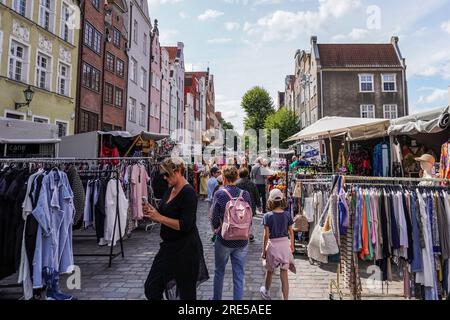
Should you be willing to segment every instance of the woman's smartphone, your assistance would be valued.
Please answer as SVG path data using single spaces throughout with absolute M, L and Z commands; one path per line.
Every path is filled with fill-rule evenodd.
M 148 205 L 151 209 L 155 209 L 154 208 L 148 201 L 147 197 L 142 197 L 143 206 L 144 205 Z

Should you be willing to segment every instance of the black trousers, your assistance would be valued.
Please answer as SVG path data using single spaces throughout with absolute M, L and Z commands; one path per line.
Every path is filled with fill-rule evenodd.
M 145 284 L 145 295 L 148 300 L 162 300 L 164 291 L 165 291 L 168 280 L 171 278 L 169 274 L 168 276 L 167 264 L 160 250 L 156 256 L 154 260 L 150 271 Z M 184 279 L 177 280 L 177 287 L 179 294 L 181 300 L 197 300 L 197 286 L 196 288 L 197 283 L 196 278 L 189 280 L 182 280 Z M 178 267 L 182 268 L 184 267 L 179 265 Z
M 263 213 L 267 212 L 266 211 L 266 185 L 264 184 L 258 184 L 256 185 L 260 196 L 262 199 L 262 205 Z

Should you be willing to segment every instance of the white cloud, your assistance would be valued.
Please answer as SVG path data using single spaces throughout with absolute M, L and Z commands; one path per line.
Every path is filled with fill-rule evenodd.
M 205 21 L 209 19 L 214 19 L 218 17 L 223 15 L 224 13 L 220 11 L 209 9 L 202 14 L 198 16 L 198 19 L 201 21 Z
M 421 28 L 415 31 L 412 35 L 412 36 L 416 36 L 419 37 L 425 35 L 427 33 L 428 29 L 427 27 L 421 27 Z
M 228 31 L 239 30 L 240 28 L 240 24 L 237 22 L 227 22 L 226 21 L 225 26 Z
M 284 1 L 282 0 L 255 0 L 253 3 L 254 6 L 262 5 L 267 4 L 280 4 Z
M 426 59 L 421 60 L 419 63 L 411 65 L 411 76 L 419 76 L 428 77 L 439 76 L 446 80 L 450 80 L 450 50 L 443 50 L 430 55 L 426 55 Z
M 295 12 L 278 10 L 262 18 L 258 19 L 256 23 L 246 23 L 243 28 L 247 35 L 251 37 L 260 36 L 263 41 L 269 41 L 280 40 L 291 41 L 303 34 L 309 34 L 318 31 L 320 28 L 331 20 L 340 18 L 357 7 L 361 6 L 360 0 L 319 0 L 319 8 L 315 11 L 299 11 Z
M 342 34 L 334 36 L 332 39 L 335 41 L 348 40 L 352 40 L 354 41 L 361 40 L 367 37 L 368 33 L 369 35 L 369 30 L 365 29 L 361 29 L 355 28 L 349 34 L 345 35 Z
M 214 38 L 216 39 L 212 39 L 208 40 L 208 43 L 211 44 L 225 44 L 230 42 L 233 40 L 230 38 Z
M 450 34 L 450 19 L 449 21 L 443 22 L 441 25 L 442 30 L 445 32 Z
M 186 13 L 184 12 L 179 12 L 179 17 L 182 19 L 187 19 L 191 17 Z
M 245 6 L 250 4 L 253 6 L 255 6 L 267 4 L 280 4 L 284 1 L 282 0 L 251 0 L 253 1 L 247 0 L 224 0 L 224 2 L 231 4 L 239 5 L 243 5 Z M 292 1 L 294 0 L 290 0 Z
M 165 31 L 160 31 L 160 42 L 162 45 L 166 45 L 175 41 L 174 37 L 179 34 L 178 30 L 163 30 Z
M 156 6 L 162 4 L 174 4 L 182 2 L 184 0 L 148 0 L 149 7 L 150 6 Z
M 440 102 L 445 102 L 447 98 L 448 94 L 448 91 L 443 89 L 424 87 L 426 88 L 420 88 L 419 91 L 432 91 L 430 94 L 426 95 L 421 95 L 417 103 L 418 104 L 430 104 Z

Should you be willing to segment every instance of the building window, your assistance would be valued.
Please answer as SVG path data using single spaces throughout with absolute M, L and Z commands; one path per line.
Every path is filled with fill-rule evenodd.
M 114 72 L 115 60 L 115 56 L 108 52 L 106 56 L 106 67 L 108 71 Z
M 45 29 L 50 31 L 53 30 L 53 26 L 52 22 L 54 14 L 53 11 L 53 1 L 49 0 L 40 0 L 39 9 L 39 24 Z
M 375 106 L 373 105 L 361 105 L 360 109 L 361 113 L 361 118 L 375 118 Z
M 398 116 L 397 109 L 397 105 L 384 105 L 384 118 L 387 119 L 396 119 Z
M 132 98 L 129 98 L 129 121 L 136 123 L 136 100 Z
M 36 86 L 37 86 L 43 89 L 49 90 L 50 88 L 50 78 L 51 80 L 50 74 L 51 66 L 50 57 L 38 53 L 36 71 Z
M 98 125 L 98 115 L 94 113 L 82 110 L 81 112 L 80 121 L 80 130 L 82 133 L 87 132 L 97 131 Z
M 5 112 L 5 118 L 20 120 L 24 120 L 25 119 L 25 115 L 23 114 L 13 113 L 9 112 Z
M 373 75 L 367 74 L 361 74 L 363 75 L 359 75 L 360 87 L 360 92 L 374 92 L 374 79 Z
M 116 47 L 120 48 L 120 45 L 121 35 L 120 31 L 115 28 L 114 27 L 113 34 L 113 43 Z
M 396 92 L 396 74 L 383 74 L 382 77 L 383 92 Z
M 102 36 L 101 33 L 96 30 L 92 25 L 87 22 L 86 22 L 85 26 L 84 43 L 84 44 L 95 52 L 99 54 L 101 53 L 101 40 Z
M 62 137 L 67 136 L 68 132 L 68 124 L 67 122 L 59 121 L 55 121 L 55 123 L 58 127 L 58 137 Z
M 38 123 L 49 123 L 49 119 L 47 118 L 40 117 L 36 116 L 33 116 L 33 122 Z
M 131 66 L 129 71 L 130 75 L 130 80 L 135 81 L 133 82 L 137 83 L 137 61 L 133 58 L 131 58 L 130 63 L 131 61 Z
M 143 90 L 146 91 L 147 85 L 147 71 L 143 68 L 141 68 L 141 74 L 140 85 Z
M 117 61 L 116 70 L 118 76 L 123 77 L 124 77 L 124 61 L 121 60 L 117 58 L 116 61 Z
M 105 95 L 104 99 L 105 103 L 113 105 L 114 91 L 114 86 L 108 83 L 105 83 Z
M 100 86 L 100 71 L 96 69 L 90 65 L 86 63 L 83 63 L 82 74 L 82 85 L 97 92 L 99 92 Z
M 122 108 L 123 104 L 123 90 L 119 88 L 116 87 L 115 90 L 115 106 L 118 107 Z
M 145 110 L 146 108 L 144 104 L 141 104 L 140 108 L 139 125 L 141 126 L 145 126 L 146 121 L 145 120 Z
M 98 10 L 99 10 L 100 6 L 100 0 L 92 0 L 92 3 L 94 7 Z
M 148 34 L 144 33 L 143 48 L 143 52 L 146 57 L 147 55 L 147 35 Z
M 62 95 L 69 96 L 70 94 L 70 67 L 62 63 L 59 64 L 58 73 L 58 93 Z
M 134 41 L 137 45 L 138 41 L 138 23 L 135 19 L 134 21 L 133 36 Z
M 13 10 L 14 10 L 18 13 L 23 16 L 26 16 L 26 0 L 14 0 L 13 3 Z
M 61 28 L 60 35 L 64 40 L 68 42 L 72 42 L 73 34 L 73 32 L 70 27 L 69 29 L 68 22 L 71 15 L 72 14 L 74 14 L 69 8 L 67 4 L 63 2 L 62 4 L 61 23 Z
M 27 78 L 26 68 L 28 52 L 28 48 L 12 40 L 11 44 L 9 60 L 9 78 L 18 81 L 26 82 Z

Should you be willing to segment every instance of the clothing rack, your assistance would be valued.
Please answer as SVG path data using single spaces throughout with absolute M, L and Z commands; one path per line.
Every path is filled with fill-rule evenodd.
M 74 254 L 74 256 L 81 257 L 109 257 L 109 269 L 112 265 L 112 260 L 120 255 L 124 258 L 124 254 L 123 239 L 121 230 L 122 230 L 121 226 L 119 210 L 119 170 L 80 170 L 79 173 L 88 173 L 92 174 L 109 173 L 115 173 L 116 175 L 116 213 L 112 238 L 110 251 L 109 254 L 99 254 L 95 253 L 89 254 Z M 119 239 L 121 250 L 118 252 L 114 253 L 114 243 L 117 223 L 119 227 Z M 96 237 L 95 235 L 74 235 L 73 238 L 85 238 Z
M 338 266 L 337 281 L 330 281 L 330 299 L 332 295 L 331 291 L 334 286 L 337 289 L 341 298 L 343 297 L 340 285 L 340 272 L 342 267 L 344 270 L 344 287 L 348 287 L 350 290 L 350 296 L 355 300 L 359 300 L 363 297 L 398 297 L 398 295 L 389 295 L 389 282 L 386 283 L 387 295 L 384 294 L 384 281 L 382 284 L 382 294 L 380 295 L 375 294 L 363 295 L 362 290 L 361 280 L 358 269 L 358 259 L 353 252 L 353 227 L 348 229 L 345 237 L 341 237 L 341 255 L 340 262 Z M 393 185 L 385 183 L 406 182 L 414 183 L 427 182 L 449 182 L 449 179 L 445 179 L 433 178 L 429 179 L 398 177 L 379 177 L 351 176 L 341 175 L 343 182 L 342 186 L 348 185 L 375 186 L 393 187 Z M 422 188 L 438 190 L 448 189 L 450 187 L 438 186 L 421 186 L 417 185 L 413 187 L 421 189 Z M 353 226 L 354 222 L 354 214 L 350 214 L 350 225 Z M 355 181 L 352 183 L 348 184 L 347 181 Z M 401 184 L 397 187 L 404 187 Z
M 150 161 L 154 159 L 147 157 L 136 157 L 132 158 L 120 157 L 106 157 L 104 158 L 31 158 L 33 159 L 25 158 L 8 158 L 0 159 L 0 163 L 22 163 L 45 164 L 67 164 L 92 162 L 113 161 L 113 160 L 120 161 L 141 161 L 139 160 Z M 121 228 L 119 214 L 119 170 L 115 170 L 88 170 L 88 173 L 104 173 L 113 172 L 117 174 L 116 185 L 117 196 L 116 216 L 113 233 L 112 244 L 114 243 L 117 224 L 119 224 L 119 233 L 121 249 L 119 253 L 114 253 L 114 248 L 111 244 L 111 249 L 109 254 L 98 254 L 94 253 L 90 254 L 74 254 L 74 256 L 95 257 L 109 257 L 109 262 L 108 266 L 111 267 L 113 259 L 120 255 L 124 258 L 123 239 L 121 232 Z M 89 236 L 85 235 L 84 237 L 91 237 L 89 234 Z M 74 236 L 80 238 L 79 236 Z

